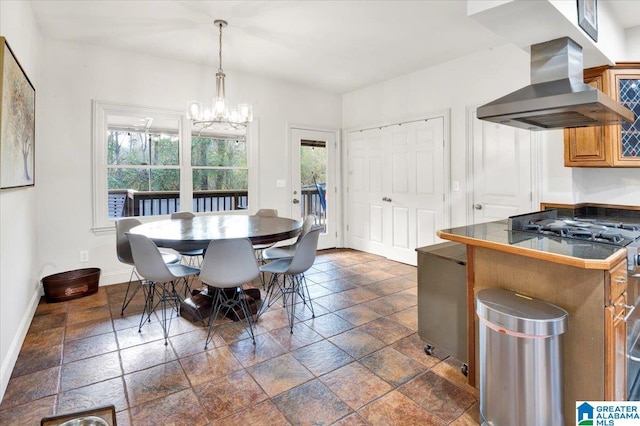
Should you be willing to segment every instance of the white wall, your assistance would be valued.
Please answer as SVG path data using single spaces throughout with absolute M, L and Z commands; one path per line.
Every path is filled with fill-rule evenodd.
M 212 68 L 93 46 L 47 39 L 44 43 L 43 69 L 47 69 L 38 100 L 44 112 L 39 120 L 44 133 L 40 145 L 39 184 L 42 191 L 38 193 L 37 207 L 38 215 L 37 221 L 41 242 L 38 248 L 38 270 L 43 275 L 81 267 L 96 266 L 102 269 L 101 284 L 121 282 L 129 278 L 130 268 L 118 262 L 115 253 L 115 235 L 96 236 L 92 231 L 92 182 L 91 103 L 92 99 L 182 110 L 186 110 L 188 101 L 195 99 L 211 99 L 214 91 L 214 72 Z M 287 122 L 299 123 L 331 128 L 341 128 L 341 99 L 339 95 L 306 89 L 281 82 L 244 74 L 227 69 L 227 92 L 232 104 L 245 100 L 253 104 L 254 114 L 259 120 L 260 188 L 258 207 L 271 207 L 287 214 L 290 208 L 290 189 L 275 187 L 276 179 L 284 179 L 289 183 L 288 161 L 285 156 L 287 148 Z M 90 264 L 79 264 L 79 250 L 89 250 Z
M 563 164 L 563 134 L 561 130 L 545 132 L 543 147 L 542 195 L 541 200 L 552 202 L 580 203 L 584 202 L 640 206 L 640 169 L 600 168 L 565 168 Z M 626 50 L 618 53 L 623 57 L 616 58 L 616 62 L 640 62 L 640 28 L 625 30 L 626 44 Z
M 460 181 L 460 191 L 452 193 L 451 226 L 459 226 L 466 223 L 466 148 L 467 144 L 466 123 L 466 107 L 471 106 L 478 106 L 518 89 L 529 83 L 529 55 L 513 45 L 505 45 L 494 49 L 474 54 L 443 64 L 345 94 L 343 98 L 343 127 L 347 129 L 416 117 L 429 112 L 447 109 L 451 109 L 451 181 Z
M 0 34 L 6 38 L 18 60 L 36 89 L 36 134 L 35 157 L 36 161 L 35 176 L 36 187 L 1 190 L 0 195 L 0 400 L 4 393 L 25 334 L 38 301 L 38 279 L 36 265 L 38 237 L 36 223 L 36 196 L 42 191 L 40 186 L 44 178 L 38 166 L 41 155 L 40 145 L 42 141 L 41 127 L 39 121 L 42 109 L 40 102 L 40 39 L 29 2 L 0 1 Z
M 478 53 L 398 78 L 383 82 L 343 95 L 343 128 L 349 129 L 393 121 L 447 108 L 451 108 L 451 180 L 460 182 L 462 191 L 451 193 L 451 226 L 465 225 L 467 208 L 466 201 L 466 124 L 465 107 L 478 106 L 521 87 L 529 83 L 529 55 L 513 45 L 506 45 L 492 50 Z M 539 131 L 532 135 L 538 141 L 540 166 L 539 201 L 563 203 L 578 203 L 585 202 L 630 205 L 640 205 L 640 169 L 585 168 L 568 168 L 564 166 L 563 130 Z M 640 46 L 640 31 L 626 30 L 626 46 Z M 626 52 L 621 61 L 640 61 L 639 50 Z

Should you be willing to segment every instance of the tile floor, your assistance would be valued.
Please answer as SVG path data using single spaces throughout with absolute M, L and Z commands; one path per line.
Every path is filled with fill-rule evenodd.
M 118 425 L 307 425 L 478 425 L 478 391 L 466 384 L 458 361 L 441 355 L 427 356 L 417 333 L 416 268 L 352 250 L 321 251 L 307 277 L 316 310 L 315 320 L 303 305 L 298 305 L 294 333 L 290 335 L 284 309 L 274 306 L 261 317 L 256 327 L 256 347 L 247 338 L 243 323 L 222 320 L 209 350 L 204 350 L 206 329 L 181 317 L 171 323 L 169 345 L 164 347 L 162 331 L 156 317 L 138 333 L 138 323 L 143 304 L 140 293 L 121 317 L 120 310 L 126 284 L 101 287 L 95 295 L 63 303 L 39 304 L 0 407 L 0 425 L 39 425 L 41 417 L 112 403 L 116 407 Z

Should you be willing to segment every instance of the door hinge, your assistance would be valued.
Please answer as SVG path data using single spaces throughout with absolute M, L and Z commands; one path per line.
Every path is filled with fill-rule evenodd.
M 349 225 L 346 225 L 346 230 L 349 231 Z

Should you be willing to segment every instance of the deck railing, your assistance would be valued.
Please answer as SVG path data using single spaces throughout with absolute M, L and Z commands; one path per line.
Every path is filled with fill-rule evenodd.
M 322 208 L 318 191 L 315 185 L 302 187 L 301 206 L 301 217 L 305 217 L 310 214 L 314 214 L 316 217 L 316 225 L 322 225 L 324 228 L 326 221 L 326 213 Z
M 108 196 L 108 213 L 110 218 L 161 215 L 167 215 L 180 210 L 179 191 L 140 191 L 123 189 L 125 190 L 110 190 Z M 193 191 L 193 212 L 217 212 L 247 209 L 248 203 L 248 194 L 246 190 L 211 190 L 207 191 Z M 325 226 L 326 215 L 322 208 L 317 188 L 313 186 L 302 187 L 301 201 L 301 218 L 313 213 L 317 218 L 316 224 Z
M 138 191 L 130 190 L 109 190 L 108 206 L 109 218 L 159 215 L 165 215 L 180 211 L 180 195 L 178 191 Z M 212 212 L 238 210 L 246 208 L 247 204 L 247 190 L 241 190 L 223 191 L 214 190 L 210 191 L 194 191 L 192 212 Z

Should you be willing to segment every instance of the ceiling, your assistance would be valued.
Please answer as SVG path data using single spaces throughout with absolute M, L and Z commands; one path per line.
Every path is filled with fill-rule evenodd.
M 91 0 L 31 0 L 38 26 L 45 37 L 108 47 L 212 66 L 212 75 L 217 67 L 218 32 L 213 19 L 226 19 L 230 25 L 223 30 L 223 67 L 231 83 L 234 71 L 243 71 L 337 93 L 343 93 L 503 44 L 504 40 L 466 15 L 466 0 L 356 1 L 317 1 L 309 0 L 287 1 L 164 1 L 142 0 L 137 1 Z M 621 0 L 609 1 L 613 13 L 624 28 L 640 26 L 640 2 Z

